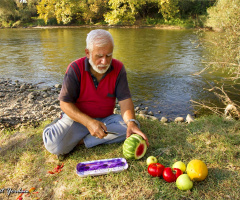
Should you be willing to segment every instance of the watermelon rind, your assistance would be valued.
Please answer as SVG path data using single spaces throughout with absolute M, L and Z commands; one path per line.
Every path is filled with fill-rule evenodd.
M 126 159 L 138 159 L 142 158 L 145 154 L 147 150 L 147 147 L 146 142 L 140 135 L 136 134 L 132 134 L 131 136 L 126 139 L 123 145 L 123 154 Z M 142 145 L 144 146 L 144 149 L 141 155 L 137 156 L 137 151 L 141 144 Z

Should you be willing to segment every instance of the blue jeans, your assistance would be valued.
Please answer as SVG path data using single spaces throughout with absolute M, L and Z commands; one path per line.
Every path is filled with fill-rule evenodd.
M 79 123 L 74 121 L 65 114 L 63 114 L 62 118 L 52 125 L 47 127 L 43 132 L 43 139 L 45 147 L 49 152 L 57 155 L 61 155 L 69 153 L 79 142 L 83 139 L 85 146 L 88 148 L 101 144 L 106 144 L 122 142 L 126 139 L 126 133 L 127 127 L 121 116 L 116 114 L 111 115 L 105 118 L 95 118 L 98 120 L 106 124 L 108 132 L 109 131 L 120 133 L 117 135 L 109 134 L 102 139 L 97 138 L 91 135 L 86 127 Z

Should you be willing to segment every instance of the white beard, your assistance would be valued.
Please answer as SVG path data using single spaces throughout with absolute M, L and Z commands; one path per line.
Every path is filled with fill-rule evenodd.
M 103 74 L 109 69 L 110 65 L 111 64 L 107 65 L 95 65 L 92 60 L 92 55 L 90 54 L 89 62 L 93 69 L 95 71 L 100 74 Z M 99 67 L 108 67 L 105 69 L 99 69 Z

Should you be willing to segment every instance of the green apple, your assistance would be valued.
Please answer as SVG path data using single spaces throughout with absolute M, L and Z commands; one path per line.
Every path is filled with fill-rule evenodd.
M 146 161 L 147 165 L 147 166 L 151 164 L 152 163 L 157 163 L 157 158 L 153 156 L 149 156 Z
M 183 190 L 190 190 L 193 186 L 193 182 L 192 182 L 187 174 L 183 174 L 179 176 L 176 181 L 176 186 L 177 184 L 178 189 Z
M 183 173 L 186 171 L 186 166 L 182 161 L 178 161 L 174 163 L 172 167 L 172 168 L 176 168 L 180 169 Z

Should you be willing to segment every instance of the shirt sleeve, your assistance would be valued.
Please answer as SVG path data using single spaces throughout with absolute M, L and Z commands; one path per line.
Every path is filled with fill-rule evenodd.
M 62 88 L 59 96 L 59 100 L 62 101 L 67 102 L 76 103 L 77 100 L 79 96 L 80 92 L 80 80 L 79 82 L 80 77 L 80 73 L 77 75 L 75 70 L 74 69 L 72 65 L 68 68 L 68 69 L 64 77 Z
M 124 66 L 122 66 L 122 68 L 118 76 L 116 83 L 116 88 L 115 92 L 116 94 L 116 98 L 120 101 L 127 99 L 132 97 L 131 96 L 130 90 L 128 84 L 127 78 L 127 74 Z

